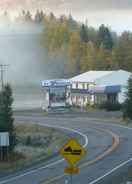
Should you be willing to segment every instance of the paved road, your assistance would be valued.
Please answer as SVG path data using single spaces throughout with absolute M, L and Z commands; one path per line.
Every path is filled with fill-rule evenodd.
M 132 149 L 131 145 L 132 135 L 132 129 L 127 128 L 110 123 L 92 118 L 75 116 L 65 117 L 61 116 L 42 117 L 41 115 L 35 116 L 24 116 L 20 115 L 16 116 L 16 120 L 23 121 L 31 122 L 31 121 L 42 124 L 47 124 L 51 126 L 61 126 L 76 130 L 82 133 L 83 137 L 79 135 L 79 136 L 74 132 L 70 132 L 70 130 L 64 130 L 71 136 L 77 136 L 81 144 L 86 144 L 86 136 L 88 136 L 88 143 L 86 148 L 89 154 L 78 164 L 85 163 L 104 151 L 112 144 L 112 139 L 110 135 L 105 132 L 98 131 L 96 128 L 110 130 L 119 135 L 120 137 L 120 144 L 117 150 L 116 150 L 108 156 L 94 164 L 87 167 L 81 170 L 80 174 L 73 177 L 73 183 L 80 184 L 92 184 L 97 183 L 104 184 L 102 183 L 111 184 L 116 184 L 120 182 L 115 181 L 117 177 L 125 175 L 129 168 L 132 164 Z M 44 164 L 42 164 L 40 169 L 31 170 L 31 169 L 25 172 L 21 172 L 15 176 L 10 177 L 2 180 L 0 184 L 6 183 L 9 184 L 34 184 L 47 183 L 44 181 L 48 181 L 52 178 L 63 175 L 63 168 L 67 165 L 60 157 L 56 157 Z M 50 182 L 56 184 L 69 183 L 69 176 L 64 176 L 57 181 Z

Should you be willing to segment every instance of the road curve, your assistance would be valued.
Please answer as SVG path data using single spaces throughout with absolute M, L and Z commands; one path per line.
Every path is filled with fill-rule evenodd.
M 79 184 L 81 183 L 84 184 L 104 183 L 111 184 L 113 179 L 116 176 L 118 176 L 131 165 L 132 161 L 132 150 L 131 145 L 132 133 L 132 129 L 110 123 L 105 122 L 100 122 L 99 120 L 86 117 L 78 117 L 80 116 L 66 118 L 62 116 L 60 117 L 54 117 L 32 116 L 24 116 L 16 116 L 16 120 L 30 122 L 34 122 L 43 124 L 47 124 L 50 126 L 58 126 L 65 127 L 69 129 L 73 129 L 82 133 L 83 134 L 87 135 L 89 139 L 89 143 L 86 148 L 87 148 L 89 153 L 79 164 L 83 163 L 92 159 L 96 156 L 100 154 L 108 148 L 112 144 L 112 140 L 110 135 L 105 132 L 101 132 L 96 129 L 102 129 L 111 131 L 120 136 L 120 144 L 116 150 L 101 160 L 93 164 L 81 169 L 80 175 L 75 175 L 73 178 L 74 183 Z M 60 162 L 55 165 L 48 168 L 44 168 L 30 174 L 26 175 L 23 174 L 23 177 L 18 178 L 14 176 L 0 180 L 0 184 L 8 183 L 15 184 L 36 184 L 43 183 L 58 175 L 63 174 L 63 169 L 67 164 L 64 162 Z M 69 180 L 69 176 L 62 177 L 58 180 L 53 182 L 55 184 L 64 183 Z M 48 164 L 57 161 L 60 157 L 50 160 L 50 163 L 45 163 Z M 75 132 L 73 132 L 71 136 L 75 136 Z M 80 143 L 84 144 L 84 138 Z M 23 173 L 19 173 L 20 176 Z

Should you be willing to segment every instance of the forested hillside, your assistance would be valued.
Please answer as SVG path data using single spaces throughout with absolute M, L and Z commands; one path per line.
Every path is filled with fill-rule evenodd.
M 70 15 L 68 17 L 64 15 L 57 17 L 51 12 L 48 16 L 42 11 L 37 10 L 33 15 L 30 11 L 23 10 L 15 19 L 15 22 L 19 28 L 18 31 L 22 28 L 31 26 L 30 33 L 27 34 L 32 34 L 32 28 L 36 30 L 38 28 L 41 40 L 41 47 L 42 47 L 46 57 L 43 58 L 43 61 L 46 65 L 46 70 L 50 70 L 52 74 L 55 73 L 55 75 L 50 75 L 56 77 L 69 77 L 90 70 L 111 70 L 122 69 L 132 71 L 132 33 L 128 31 L 125 31 L 120 35 L 112 31 L 112 29 L 107 26 L 103 24 L 97 29 L 88 25 L 88 20 L 85 24 L 78 22 Z M 9 16 L 6 11 L 1 18 L 0 16 L 0 22 L 9 22 Z M 59 71 L 56 73 L 56 69 Z M 41 29 L 39 28 L 41 24 Z
M 101 25 L 98 30 L 92 27 L 87 24 L 82 24 L 75 21 L 71 15 L 69 17 L 63 16 L 56 18 L 52 13 L 48 16 L 44 15 L 43 21 L 44 25 L 44 30 L 43 37 L 42 41 L 48 52 L 49 56 L 55 58 L 55 60 L 61 60 L 60 65 L 63 65 L 64 69 L 64 75 L 73 75 L 84 72 L 88 70 L 111 70 L 122 69 L 132 71 L 132 32 L 125 31 L 120 35 L 112 31 L 106 25 Z
M 25 107 L 29 108 L 32 107 L 40 107 L 43 98 L 41 88 L 41 80 L 55 78 L 68 78 L 77 74 L 90 70 L 101 70 L 124 69 L 132 72 L 132 33 L 128 32 L 121 33 L 123 35 L 118 35 L 114 32 L 104 25 L 100 26 L 99 30 L 75 21 L 71 15 L 69 17 L 63 16 L 56 18 L 54 14 L 47 15 L 42 11 L 37 10 L 33 15 L 30 11 L 23 11 L 14 19 L 13 23 L 10 19 L 9 13 L 5 12 L 0 18 L 0 59 L 3 64 L 10 64 L 5 73 L 4 80 L 9 82 L 12 84 L 14 92 L 14 106 L 18 108 Z

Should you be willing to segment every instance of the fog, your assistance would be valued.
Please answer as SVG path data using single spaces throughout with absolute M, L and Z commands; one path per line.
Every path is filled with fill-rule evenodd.
M 43 91 L 41 87 L 41 80 L 48 79 L 58 77 L 58 72 L 56 64 L 51 66 L 49 58 L 42 42 L 42 37 L 43 27 L 44 26 L 32 23 L 28 24 L 24 23 L 5 23 L 1 22 L 0 25 L 0 63 L 9 65 L 5 68 L 4 75 L 4 81 L 5 83 L 9 82 L 13 88 L 15 102 L 14 103 L 14 108 L 36 108 L 42 106 L 43 96 Z
M 131 9 L 132 11 L 132 0 L 80 0 L 1 0 L 0 3 L 0 8 L 3 12 L 3 10 L 8 10 L 11 14 L 15 14 L 19 12 L 23 9 L 32 11 L 33 12 L 37 10 L 35 9 L 43 9 L 44 13 L 48 13 L 51 11 L 55 13 L 57 15 L 63 14 L 67 14 L 67 16 L 70 12 L 75 18 L 76 19 L 83 22 L 87 19 L 90 26 L 94 26 L 98 27 L 99 25 L 103 23 L 111 27 L 115 31 L 119 32 L 119 33 L 125 30 L 132 30 L 131 22 L 132 16 Z M 113 20 L 114 17 L 114 22 Z
M 23 7 L 28 9 L 45 8 L 54 8 L 59 7 L 57 8 L 64 6 L 62 7 L 67 7 L 75 9 L 77 8 L 81 10 L 85 9 L 90 10 L 101 9 L 99 10 L 106 9 L 124 9 L 131 9 L 132 7 L 132 1 L 130 0 L 99 0 L 91 0 L 93 1 L 87 0 L 50 0 L 22 0 L 24 1 L 18 0 L 2 0 L 0 3 L 0 7 L 4 9 L 14 9 L 18 8 L 16 9 L 23 8 Z

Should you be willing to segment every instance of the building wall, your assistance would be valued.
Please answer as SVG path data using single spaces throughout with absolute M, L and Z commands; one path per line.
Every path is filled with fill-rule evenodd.
M 89 83 L 85 82 L 87 83 L 82 82 L 84 83 L 80 82 L 73 82 L 72 85 L 72 89 L 89 89 L 90 86 L 94 86 L 96 84 L 92 83 Z
M 71 93 L 71 97 L 70 104 L 73 105 L 83 107 L 87 105 L 88 103 L 92 103 L 90 104 L 94 103 L 94 98 L 92 94 L 92 96 L 89 94 L 73 93 L 72 95 Z M 72 89 L 87 89 L 85 90 L 89 89 L 89 86 L 94 86 L 94 84 L 85 82 L 72 82 Z
M 117 96 L 116 99 L 119 103 L 123 103 L 125 100 L 125 94 L 127 90 L 126 86 L 127 86 L 128 79 L 130 78 L 131 74 L 132 73 L 122 70 L 119 70 L 111 72 L 109 74 L 99 78 L 94 81 L 93 83 L 73 81 L 72 88 L 75 89 L 89 89 L 89 87 L 94 86 L 111 86 L 120 85 L 121 87 L 121 91 L 120 93 L 115 96 Z M 81 94 L 72 94 L 73 98 L 73 103 L 77 105 L 84 106 L 88 103 L 92 104 L 97 103 L 102 103 L 108 100 L 108 95 L 106 94 L 87 95 Z M 88 97 L 89 100 L 87 100 Z M 112 94 L 111 97 L 112 99 Z M 86 95 L 86 98 L 85 97 Z
M 80 94 L 74 93 L 76 94 L 71 94 L 71 105 L 79 106 L 83 107 L 87 105 L 87 103 L 90 103 L 91 99 L 91 95 L 87 94 Z
M 107 100 L 107 95 L 105 94 L 98 94 L 94 96 L 94 103 L 97 104 L 102 104 L 106 102 Z
M 125 100 L 125 94 L 127 90 L 128 79 L 131 77 L 132 73 L 122 70 L 117 70 L 119 71 L 112 72 L 112 73 L 101 78 L 96 80 L 96 82 L 95 80 L 96 85 L 102 85 L 106 86 L 115 85 L 120 85 L 121 87 L 121 91 L 118 95 L 118 101 L 119 103 L 123 103 Z
M 124 102 L 126 98 L 127 87 L 123 87 L 122 85 L 121 91 L 118 95 L 118 99 L 119 103 L 122 103 L 120 104 L 124 103 Z
M 48 90 L 44 89 L 43 92 L 43 98 L 42 109 L 45 110 L 48 108 L 49 104 L 49 94 Z
M 125 99 L 124 92 L 125 94 L 125 88 L 122 88 L 122 90 L 119 94 L 117 93 L 108 94 L 106 93 L 88 94 L 84 94 L 84 91 L 82 90 L 83 93 L 82 94 L 80 90 L 79 93 L 74 93 L 74 91 L 71 95 L 71 100 L 70 104 L 73 105 L 84 107 L 88 104 L 92 104 L 90 105 L 97 104 L 102 104 L 107 102 L 108 100 L 111 103 L 115 103 L 120 102 L 118 103 L 123 103 Z M 83 87 L 91 86 L 91 84 L 85 85 L 81 83 L 77 85 L 73 85 L 79 88 L 73 88 L 76 89 L 86 89 Z

